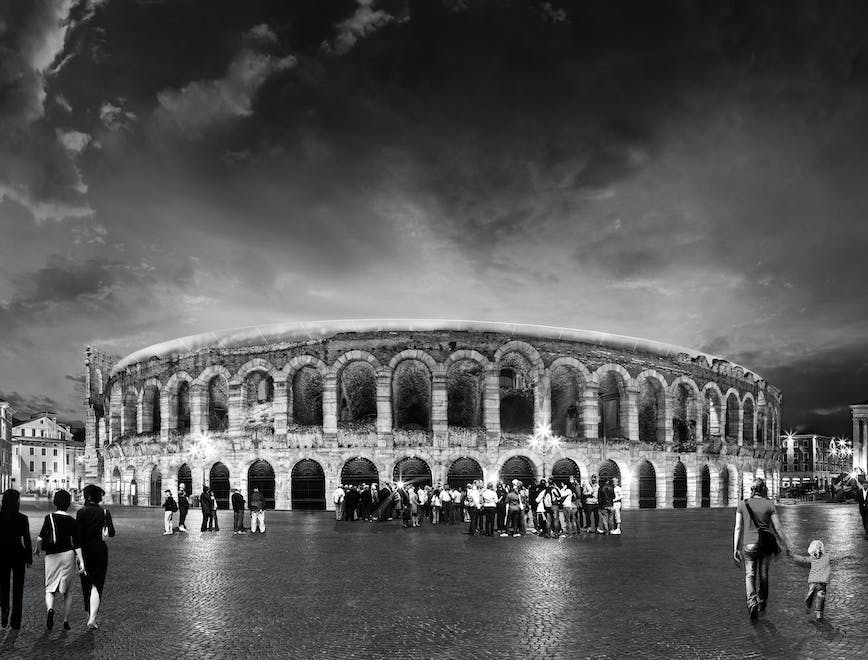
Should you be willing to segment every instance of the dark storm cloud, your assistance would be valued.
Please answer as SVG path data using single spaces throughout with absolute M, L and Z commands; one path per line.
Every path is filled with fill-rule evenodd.
M 42 411 L 56 411 L 61 408 L 56 400 L 50 397 L 35 395 L 29 396 L 23 395 L 16 391 L 6 392 L 0 390 L 0 400 L 10 403 L 14 411 L 15 418 L 20 419 L 25 419 L 31 414 Z

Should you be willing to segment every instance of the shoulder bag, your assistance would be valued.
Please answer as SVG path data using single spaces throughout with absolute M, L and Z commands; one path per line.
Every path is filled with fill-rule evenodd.
M 745 507 L 758 531 L 758 538 L 760 550 L 765 554 L 769 555 L 774 554 L 776 555 L 780 553 L 780 548 L 775 533 L 769 530 L 767 526 L 759 524 L 747 500 L 744 499 Z

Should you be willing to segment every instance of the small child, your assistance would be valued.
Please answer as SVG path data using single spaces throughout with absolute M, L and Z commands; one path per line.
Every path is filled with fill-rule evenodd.
M 813 540 L 808 547 L 808 556 L 795 554 L 791 554 L 792 560 L 801 565 L 810 565 L 810 572 L 808 578 L 808 590 L 805 600 L 805 605 L 809 610 L 814 605 L 816 619 L 821 620 L 823 616 L 827 585 L 829 581 L 831 571 L 829 555 L 825 551 L 823 542 L 819 540 Z

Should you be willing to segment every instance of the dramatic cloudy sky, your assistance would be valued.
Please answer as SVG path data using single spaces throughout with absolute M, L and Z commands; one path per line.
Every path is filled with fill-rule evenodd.
M 785 391 L 784 426 L 834 434 L 848 433 L 848 404 L 868 398 L 868 10 L 863 2 L 665 1 L 373 0 L 266 2 L 119 0 L 5 0 L 0 5 L 0 393 L 23 414 L 49 406 L 69 420 L 80 419 L 80 350 L 89 343 L 119 355 L 158 341 L 211 329 L 276 321 L 363 317 L 437 317 L 541 323 L 636 335 L 706 350 L 751 367 Z

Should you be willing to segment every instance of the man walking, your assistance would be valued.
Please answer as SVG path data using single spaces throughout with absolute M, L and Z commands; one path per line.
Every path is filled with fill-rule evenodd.
M 868 480 L 863 476 L 859 482 L 859 486 L 856 492 L 856 497 L 858 504 L 863 526 L 863 538 L 868 539 Z
M 265 533 L 264 508 L 264 496 L 256 486 L 251 495 L 250 505 L 251 513 L 251 534 L 256 533 L 258 528 L 259 533 Z
M 179 520 L 179 532 L 187 532 L 185 525 L 186 518 L 189 508 L 189 501 L 185 490 L 185 486 L 182 482 L 179 486 L 178 502 Z
M 244 509 L 245 501 L 238 488 L 234 488 L 231 498 L 231 502 L 234 516 L 233 527 L 233 534 L 244 534 Z
M 332 496 L 335 507 L 335 519 L 339 521 L 343 519 L 343 510 L 344 506 L 345 492 L 341 485 L 339 484 L 334 491 Z

